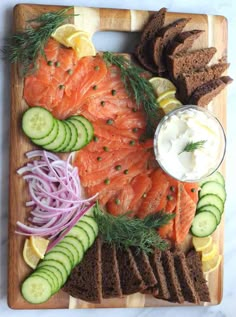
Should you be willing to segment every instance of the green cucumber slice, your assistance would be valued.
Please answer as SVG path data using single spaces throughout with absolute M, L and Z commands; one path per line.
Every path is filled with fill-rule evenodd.
M 37 269 L 39 268 L 46 267 L 52 267 L 57 268 L 61 275 L 61 280 L 60 284 L 61 286 L 66 282 L 68 275 L 64 265 L 60 262 L 56 260 L 45 259 L 45 256 L 44 258 L 39 264 L 37 267 Z M 60 276 L 59 274 L 58 277 Z M 50 268 L 46 268 L 48 269 Z
M 57 290 L 57 284 L 55 284 L 54 279 L 55 281 L 55 277 L 52 277 L 51 273 L 47 271 L 43 270 L 39 270 L 37 271 L 38 270 L 34 271 L 31 275 L 32 276 L 39 276 L 45 278 L 50 284 L 52 292 L 52 294 L 55 294 Z
M 213 205 L 219 209 L 221 213 L 222 214 L 224 210 L 224 204 L 222 200 L 217 196 L 212 194 L 208 194 L 200 198 L 197 205 L 197 209 L 201 209 L 201 208 L 206 206 L 209 205 Z
M 82 242 L 79 241 L 76 237 L 68 235 L 63 238 L 62 242 L 72 246 L 76 249 L 77 255 L 78 255 L 77 264 L 83 259 L 84 253 L 85 252 L 84 249 Z
M 223 175 L 218 171 L 217 171 L 211 175 L 203 180 L 199 183 L 200 187 L 202 187 L 206 182 L 213 181 L 218 183 L 222 185 L 223 186 L 225 186 L 225 181 Z
M 87 131 L 88 137 L 88 141 L 89 143 L 92 139 L 94 135 L 94 129 L 92 124 L 89 120 L 82 116 L 74 116 L 69 119 L 74 119 L 79 121 L 84 124 L 85 127 Z
M 87 233 L 83 228 L 79 228 L 75 226 L 75 227 L 72 228 L 66 236 L 72 236 L 79 240 L 82 243 L 84 250 L 85 253 L 89 247 L 90 241 L 89 242 L 89 237 Z
M 48 144 L 53 142 L 56 138 L 58 134 L 59 128 L 58 124 L 58 120 L 54 119 L 54 125 L 52 130 L 49 134 L 49 135 L 41 139 L 31 139 L 31 141 L 35 144 L 40 146 L 44 146 Z
M 84 220 L 79 220 L 79 222 L 74 226 L 82 229 L 87 233 L 89 240 L 89 247 L 92 246 L 93 243 L 96 237 L 95 233 L 92 226 L 86 222 L 82 221 Z
M 88 216 L 87 214 L 83 216 L 81 220 L 89 224 L 92 228 L 94 232 L 94 235 L 97 236 L 98 234 L 98 227 L 97 223 L 93 217 L 92 216 Z
M 64 141 L 62 145 L 58 147 L 60 148 L 56 149 L 57 152 L 62 152 L 64 148 L 66 148 L 68 145 L 70 141 L 71 137 L 71 131 L 69 126 L 65 121 L 61 121 L 61 122 L 64 126 L 66 131 L 66 136 Z
M 44 260 L 55 260 L 61 263 L 64 267 L 67 273 L 68 276 L 71 272 L 73 265 L 70 259 L 67 255 L 67 254 L 61 251 L 55 251 L 52 249 L 53 250 L 49 252 L 44 256 Z
M 226 199 L 226 192 L 224 186 L 223 186 L 217 182 L 213 181 L 208 181 L 210 182 L 206 182 L 201 188 L 200 193 L 199 191 L 199 196 L 200 198 L 208 194 L 212 194 L 218 196 L 224 203 Z
M 50 265 L 45 265 L 36 269 L 35 273 L 40 272 L 45 272 L 53 278 L 55 286 L 56 286 L 57 292 L 60 289 L 64 282 L 63 275 L 59 269 L 60 268 Z
M 65 254 L 67 254 L 65 255 L 69 258 L 72 265 L 74 268 L 75 259 L 73 254 L 70 250 L 70 249 L 65 247 L 60 243 L 59 243 L 50 251 L 57 252 L 61 252 Z
M 56 246 L 63 247 L 65 249 L 66 249 L 72 254 L 73 258 L 73 268 L 75 267 L 79 260 L 80 256 L 74 245 L 71 244 L 63 240 Z
M 73 123 L 77 130 L 77 135 L 78 135 L 76 144 L 74 146 L 71 150 L 72 151 L 77 151 L 84 147 L 84 146 L 88 144 L 88 136 L 86 128 L 83 123 L 82 123 L 79 121 L 72 118 L 68 119 L 67 122 L 69 122 Z
M 215 216 L 217 220 L 217 226 L 220 223 L 221 219 L 221 215 L 220 211 L 216 206 L 212 205 L 204 205 L 206 206 L 201 207 L 203 208 L 197 209 L 197 213 L 203 212 L 204 211 L 208 211 L 212 212 Z
M 64 143 L 66 136 L 66 130 L 64 125 L 59 119 L 58 121 L 58 125 L 59 127 L 58 134 L 56 138 L 53 142 L 48 144 L 43 147 L 47 150 L 48 150 L 56 152 L 59 147 Z
M 24 299 L 30 303 L 34 304 L 38 304 L 42 303 L 46 301 L 51 297 L 52 293 L 51 285 L 50 284 L 48 280 L 41 276 L 31 276 L 25 280 L 22 285 L 21 290 Z
M 68 144 L 65 148 L 60 151 L 62 152 L 70 152 L 75 145 L 76 145 L 78 137 L 78 134 L 76 126 L 71 122 L 67 121 L 65 121 L 68 126 L 69 126 L 71 135 L 71 138 Z
M 32 139 L 40 139 L 45 137 L 50 134 L 53 128 L 54 124 L 54 119 L 51 113 L 45 109 L 41 107 L 32 107 L 26 111 L 23 115 L 22 122 L 22 128 L 25 134 Z
M 191 228 L 191 232 L 194 236 L 199 237 L 206 237 L 210 235 L 216 230 L 217 226 L 217 220 L 214 214 L 209 211 L 203 211 L 199 213 L 194 217 Z

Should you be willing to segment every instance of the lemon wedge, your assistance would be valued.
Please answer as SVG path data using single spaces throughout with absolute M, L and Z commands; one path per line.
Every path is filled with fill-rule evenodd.
M 67 38 L 71 36 L 74 33 L 78 31 L 77 27 L 73 24 L 64 24 L 56 29 L 51 35 L 51 37 L 58 41 L 60 43 L 67 47 L 69 47 L 70 46 L 67 41 Z
M 175 95 L 176 91 L 172 89 L 170 90 L 168 90 L 164 92 L 161 94 L 160 95 L 157 99 L 158 104 L 159 103 L 163 100 L 167 98 L 175 98 Z
M 149 80 L 155 92 L 157 97 L 159 97 L 159 96 L 167 91 L 171 90 L 175 92 L 176 92 L 176 88 L 172 82 L 167 79 L 160 77 L 154 77 Z
M 40 259 L 41 258 L 37 255 L 32 247 L 29 239 L 26 239 L 25 242 L 23 250 L 23 256 L 24 260 L 31 268 L 35 269 Z
M 165 113 L 166 114 L 175 109 L 183 105 L 182 104 L 179 100 L 178 100 L 175 98 L 167 98 L 165 99 L 164 99 L 159 102 L 159 106 L 162 108 Z
M 203 238 L 199 238 L 194 236 L 192 239 L 193 245 L 196 251 L 201 252 L 199 251 L 203 251 L 212 246 L 212 236 L 205 237 Z
M 80 45 L 80 41 L 81 37 L 83 38 L 87 38 L 90 42 L 91 38 L 91 34 L 87 32 L 80 30 L 75 32 L 70 35 L 65 39 L 68 44 L 70 47 L 74 47 Z
M 222 260 L 222 255 L 218 255 L 218 254 L 211 259 L 212 260 L 207 261 L 203 261 L 202 264 L 202 268 L 204 273 L 209 273 L 215 271 L 219 266 Z
M 96 50 L 92 42 L 88 38 L 84 37 L 80 37 L 78 41 L 77 41 L 75 46 L 72 46 L 75 50 L 78 58 L 81 58 L 85 56 L 92 56 L 96 55 Z
M 217 255 L 218 255 L 218 248 L 216 244 L 214 244 L 216 243 L 212 244 L 211 248 L 207 248 L 206 250 L 202 251 L 202 262 L 210 261 L 212 259 Z
M 30 243 L 33 250 L 37 256 L 41 259 L 43 259 L 47 249 L 49 242 L 50 241 L 46 239 L 41 237 L 35 236 L 37 237 L 31 236 L 30 239 Z

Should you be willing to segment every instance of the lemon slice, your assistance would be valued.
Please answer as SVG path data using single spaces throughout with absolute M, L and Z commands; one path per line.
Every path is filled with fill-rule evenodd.
M 160 103 L 160 101 L 161 101 L 167 98 L 175 98 L 175 95 L 176 91 L 172 89 L 170 90 L 168 90 L 164 92 L 161 94 L 160 95 L 157 99 L 157 102 Z
M 161 94 L 162 94 L 166 92 L 167 91 L 171 90 L 175 92 L 176 92 L 176 88 L 172 82 L 167 79 L 160 77 L 154 77 L 149 80 L 150 84 L 151 83 L 154 90 L 158 98 Z
M 163 110 L 166 114 L 175 109 L 183 105 L 182 104 L 179 100 L 178 100 L 175 98 L 168 98 L 161 100 L 159 103 L 159 105 Z
M 33 250 L 37 255 L 41 259 L 43 259 L 47 249 L 48 243 L 49 245 L 49 240 L 46 239 L 41 237 L 37 237 L 31 236 L 30 239 L 30 243 Z
M 196 251 L 203 251 L 210 247 L 211 247 L 212 243 L 212 236 L 208 236 L 208 237 L 201 238 L 195 237 L 192 238 L 193 245 Z
M 222 255 L 218 255 L 218 253 L 216 256 L 211 259 L 212 260 L 202 262 L 202 268 L 204 273 L 208 273 L 212 272 L 218 268 L 222 260 Z
M 81 58 L 85 56 L 92 56 L 96 55 L 96 50 L 93 44 L 88 38 L 84 37 L 80 37 L 80 38 L 77 44 L 73 47 L 75 50 L 78 58 Z
M 204 251 L 202 251 L 202 261 L 205 262 L 205 261 L 209 261 L 215 257 L 218 253 L 218 248 L 216 244 L 214 244 L 216 243 L 212 244 L 211 248 L 207 249 Z
M 23 252 L 23 256 L 24 260 L 31 268 L 35 269 L 40 259 L 40 258 L 35 252 L 32 247 L 29 239 L 26 239 L 25 242 Z
M 71 46 L 67 44 L 67 38 L 71 36 L 74 33 L 78 31 L 78 30 L 74 24 L 64 24 L 56 29 L 51 35 L 51 37 L 52 37 L 60 43 L 67 47 Z
M 89 40 L 91 40 L 91 34 L 87 32 L 80 30 L 78 31 L 77 31 L 71 34 L 66 38 L 66 42 L 68 43 L 68 46 L 73 47 L 78 46 L 76 45 L 80 45 L 80 39 L 81 37 L 86 38 Z

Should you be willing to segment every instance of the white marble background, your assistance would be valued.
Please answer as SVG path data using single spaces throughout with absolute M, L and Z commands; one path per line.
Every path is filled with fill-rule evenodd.
M 235 235 L 236 229 L 236 204 L 234 195 L 236 194 L 236 185 L 234 181 L 236 178 L 236 107 L 235 103 L 236 99 L 236 65 L 235 57 L 236 53 L 236 0 L 230 0 L 161 0 L 157 1 L 153 0 L 109 0 L 52 0 L 48 1 L 44 0 L 25 1 L 19 0 L 0 0 L 0 46 L 2 46 L 4 37 L 10 33 L 12 21 L 12 10 L 14 5 L 21 2 L 48 4 L 55 4 L 104 7 L 142 9 L 156 10 L 165 5 L 170 11 L 214 14 L 223 15 L 228 18 L 229 26 L 229 49 L 228 58 L 231 63 L 229 74 L 235 79 L 235 82 L 228 88 L 228 100 L 227 111 L 228 121 L 227 138 L 228 142 L 227 155 L 227 189 L 228 195 L 226 209 L 225 240 L 224 294 L 222 303 L 214 307 L 174 308 L 122 309 L 104 310 L 58 311 L 48 310 L 22 311 L 10 310 L 7 305 L 6 297 L 7 287 L 7 225 L 8 203 L 8 171 L 9 141 L 9 124 L 10 92 L 9 67 L 0 59 L 0 316 L 6 317 L 19 316 L 42 316 L 46 317 L 59 316 L 84 316 L 88 317 L 96 315 L 105 317 L 110 315 L 127 317 L 132 316 L 152 317 L 157 316 L 167 317 L 172 316 L 176 317 L 186 315 L 193 317 L 209 317 L 213 316 L 218 317 L 236 317 L 236 239 Z

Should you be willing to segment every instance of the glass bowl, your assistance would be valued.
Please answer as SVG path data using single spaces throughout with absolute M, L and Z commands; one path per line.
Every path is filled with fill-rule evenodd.
M 154 150 L 156 159 L 161 168 L 172 177 L 178 180 L 186 182 L 198 182 L 214 173 L 219 167 L 224 159 L 226 147 L 226 138 L 224 130 L 219 120 L 208 110 L 204 108 L 192 105 L 188 105 L 175 109 L 163 117 L 156 130 L 154 138 Z

